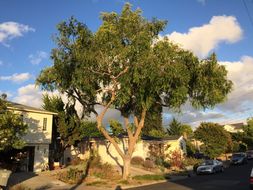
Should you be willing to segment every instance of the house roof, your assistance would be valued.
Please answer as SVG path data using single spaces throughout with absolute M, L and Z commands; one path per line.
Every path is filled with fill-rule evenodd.
M 47 111 L 43 109 L 33 107 L 21 104 L 12 102 L 11 101 L 7 101 L 7 108 L 11 110 L 24 111 L 39 113 L 41 113 L 53 115 L 57 115 L 57 113 L 53 112 Z
M 168 141 L 177 140 L 181 137 L 183 136 L 169 136 L 162 138 L 155 137 L 149 136 L 141 136 L 141 139 L 145 141 Z M 97 140 L 105 140 L 105 137 L 103 136 L 101 137 L 91 137 L 92 139 Z M 128 136 L 126 135 L 119 135 L 118 138 L 128 138 Z M 85 140 L 89 139 L 90 138 L 85 138 Z
M 149 136 L 142 136 L 141 139 L 144 140 L 164 140 L 162 141 L 171 140 L 177 140 L 182 136 L 169 136 L 161 138 Z

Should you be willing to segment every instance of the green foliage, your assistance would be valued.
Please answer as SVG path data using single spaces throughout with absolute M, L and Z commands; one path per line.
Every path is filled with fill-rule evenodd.
M 161 180 L 165 180 L 169 178 L 165 175 L 153 174 L 147 174 L 145 175 L 138 175 L 133 177 L 132 179 L 139 180 L 148 180 L 146 181 L 150 180 L 152 181 Z
M 121 135 L 126 134 L 125 130 L 123 128 L 122 124 L 116 120 L 109 120 L 110 128 L 113 135 L 117 137 L 117 136 Z
M 248 148 L 248 147 L 246 143 L 234 141 L 233 146 L 233 150 L 232 148 L 233 152 L 244 152 L 249 149 Z
M 78 142 L 84 138 L 97 137 L 101 137 L 102 135 L 101 134 L 96 127 L 96 122 L 86 121 L 80 120 L 75 109 L 75 104 L 70 102 L 66 105 L 64 103 L 60 97 L 58 96 L 54 96 L 44 95 L 43 98 L 43 105 L 42 107 L 46 110 L 58 113 L 56 120 L 57 130 L 59 133 L 64 147 L 71 146 L 69 145 L 74 145 Z
M 165 135 L 165 131 L 162 125 L 162 106 L 159 104 L 154 104 L 147 113 L 145 120 L 145 124 L 144 127 L 142 131 L 142 135 L 154 137 L 158 137 L 158 138 L 166 136 Z
M 182 124 L 181 127 L 181 134 L 186 134 L 188 136 L 192 136 L 193 135 L 193 131 L 191 126 L 186 124 Z
M 183 162 L 184 167 L 198 165 L 202 163 L 204 161 L 202 159 L 198 159 L 190 157 L 188 157 L 184 159 Z
M 98 130 L 96 126 L 97 126 L 97 123 L 96 122 L 88 121 L 81 121 L 81 125 L 79 130 L 81 138 L 81 139 L 84 138 L 100 137 L 104 137 L 103 136 L 99 130 Z
M 166 25 L 166 21 L 156 19 L 148 20 L 143 17 L 140 9 L 133 10 L 130 4 L 126 3 L 120 14 L 114 12 L 101 14 L 101 18 L 102 22 L 97 31 L 92 32 L 87 26 L 73 18 L 63 22 L 58 25 L 58 33 L 55 37 L 56 48 L 52 49 L 51 56 L 54 65 L 43 70 L 37 78 L 37 82 L 42 88 L 52 90 L 56 89 L 61 92 L 66 94 L 69 99 L 75 102 L 77 99 L 81 104 L 83 109 L 81 118 L 88 116 L 92 113 L 99 116 L 95 106 L 99 105 L 106 106 L 119 110 L 122 116 L 129 118 L 134 115 L 139 119 L 142 112 L 144 118 L 146 111 L 149 112 L 153 106 L 158 103 L 165 107 L 172 109 L 180 109 L 180 106 L 188 101 L 194 106 L 198 108 L 209 108 L 225 100 L 227 94 L 231 91 L 232 83 L 227 77 L 227 72 L 224 66 L 218 64 L 215 54 L 203 60 L 199 60 L 193 53 L 174 44 L 166 38 L 159 40 L 159 35 L 164 29 Z M 68 117 L 65 123 L 75 126 L 75 123 Z M 97 117 L 99 128 L 103 115 L 103 111 L 101 117 Z
M 247 124 L 243 126 L 243 136 L 246 137 L 253 137 L 253 118 L 248 118 L 247 120 Z
M 79 170 L 76 168 L 71 168 L 66 171 L 58 173 L 58 174 L 57 178 L 62 181 L 70 184 L 75 184 L 79 182 L 80 182 L 81 178 L 82 180 L 83 171 Z
M 197 151 L 196 147 L 188 140 L 186 142 L 186 149 L 187 155 L 188 157 L 192 157 Z
M 148 134 L 148 136 L 159 138 L 162 138 L 166 136 L 166 134 L 162 128 L 162 130 L 156 129 L 151 129 Z
M 225 153 L 227 149 L 230 145 L 232 141 L 231 142 L 231 137 L 229 133 L 225 131 L 223 127 L 218 124 L 214 123 L 206 123 L 204 122 L 200 124 L 200 126 L 195 130 L 194 135 L 194 137 L 204 143 L 202 152 L 203 151 L 205 155 L 209 156 L 210 158 L 214 158 L 219 156 L 220 154 Z
M 174 118 L 173 118 L 170 124 L 169 123 L 169 128 L 167 128 L 167 133 L 170 135 L 175 135 L 180 136 L 185 134 L 185 135 L 189 136 L 193 134 L 193 130 L 192 130 L 191 126 L 190 126 L 186 124 L 182 124 Z
M 43 103 L 42 108 L 48 111 L 55 112 L 55 113 L 64 112 L 64 107 L 65 107 L 64 103 L 60 97 L 58 96 L 49 96 L 48 94 L 44 94 L 42 100 L 43 98 Z
M 248 118 L 247 123 L 247 124 L 243 126 L 243 132 L 231 133 L 231 134 L 233 141 L 235 147 L 233 149 L 234 151 L 239 150 L 239 144 L 242 143 L 246 144 L 247 146 L 247 148 L 252 149 L 253 147 L 253 118 Z
M 157 102 L 163 102 L 165 107 L 174 108 L 178 108 L 188 100 L 190 100 L 194 106 L 207 108 L 223 101 L 231 89 L 231 81 L 226 79 L 227 72 L 224 66 L 219 65 L 214 54 L 210 57 L 204 60 L 199 61 L 191 52 L 184 50 L 178 46 L 171 43 L 168 39 L 158 40 L 158 34 L 166 27 L 166 22 L 155 19 L 149 21 L 142 16 L 140 10 L 133 11 L 130 4 L 126 4 L 120 15 L 114 12 L 110 13 L 104 13 L 101 15 L 102 23 L 96 32 L 91 32 L 85 25 L 73 18 L 69 19 L 69 21 L 60 23 L 58 27 L 59 34 L 54 38 L 57 46 L 52 52 L 53 66 L 43 70 L 37 79 L 37 83 L 47 89 L 57 89 L 61 92 L 65 92 L 71 98 L 78 99 L 83 106 L 84 110 L 84 114 L 96 113 L 94 106 L 97 104 L 104 104 L 108 103 L 111 97 L 111 92 L 116 92 L 117 96 L 113 103 L 114 107 L 120 110 L 123 115 L 138 114 L 143 108 L 148 110 Z M 102 101 L 97 98 L 98 91 L 102 97 Z M 110 86 L 113 91 L 103 90 Z
M 23 117 L 7 109 L 8 103 L 6 100 L 0 98 L 0 147 L 0 151 L 6 151 L 12 149 L 20 149 L 24 147 L 25 146 L 25 142 L 22 137 L 26 134 L 28 126 L 23 122 Z
M 182 135 L 181 132 L 181 123 L 179 122 L 174 118 L 173 119 L 169 125 L 169 129 L 168 127 L 167 132 L 169 135 Z

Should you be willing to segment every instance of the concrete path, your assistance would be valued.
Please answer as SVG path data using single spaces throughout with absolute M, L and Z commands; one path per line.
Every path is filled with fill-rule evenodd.
M 21 172 L 19 173 L 15 173 L 11 175 L 8 182 L 8 186 L 10 187 L 16 185 L 22 185 L 26 187 L 28 187 L 32 189 L 43 190 L 50 189 L 60 189 L 58 190 L 65 189 L 70 189 L 71 187 L 71 186 L 49 176 L 41 174 L 37 174 L 26 172 Z

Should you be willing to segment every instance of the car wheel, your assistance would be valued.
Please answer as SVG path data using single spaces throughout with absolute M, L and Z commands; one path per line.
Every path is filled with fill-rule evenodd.
M 224 168 L 222 166 L 220 171 L 223 172 L 224 172 Z

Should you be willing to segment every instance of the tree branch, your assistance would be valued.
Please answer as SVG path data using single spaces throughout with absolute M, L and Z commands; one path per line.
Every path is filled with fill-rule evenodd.
M 125 156 L 123 152 L 119 147 L 117 143 L 114 139 L 114 137 L 113 139 L 102 125 L 102 121 L 104 117 L 105 114 L 115 99 L 115 92 L 112 92 L 112 96 L 111 99 L 100 114 L 97 117 L 97 127 L 102 133 L 105 137 L 105 138 L 111 142 L 121 157 L 124 158 L 124 156 Z

